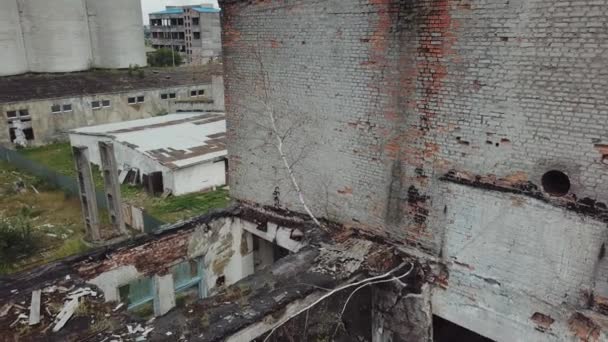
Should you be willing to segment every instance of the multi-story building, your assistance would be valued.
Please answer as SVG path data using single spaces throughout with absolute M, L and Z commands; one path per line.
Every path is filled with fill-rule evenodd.
M 187 64 L 204 64 L 211 60 L 221 56 L 221 31 L 219 15 L 220 10 L 215 8 L 210 4 L 203 4 L 194 6 L 169 6 L 163 11 L 150 14 L 150 28 L 153 48 L 167 48 L 172 49 L 182 55 Z
M 67 131 L 80 127 L 145 118 L 178 111 L 223 110 L 223 82 L 220 68 L 206 67 L 195 67 L 160 69 L 147 69 L 143 72 L 115 71 L 94 71 L 64 74 L 31 74 L 0 78 L 0 145 L 10 146 L 17 145 L 27 146 L 42 145 L 67 138 Z

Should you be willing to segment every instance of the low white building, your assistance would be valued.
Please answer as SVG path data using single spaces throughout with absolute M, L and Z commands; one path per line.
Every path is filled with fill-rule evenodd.
M 113 142 L 116 159 L 119 168 L 121 181 L 134 178 L 145 185 L 154 176 L 155 187 L 158 187 L 159 177 L 162 173 L 162 190 L 176 195 L 180 195 L 205 190 L 226 184 L 227 161 L 226 138 L 226 125 L 224 113 L 217 112 L 191 113 L 172 114 L 144 119 L 79 128 L 69 132 L 71 146 L 86 146 L 90 162 L 97 165 L 101 164 L 98 143 L 103 140 Z

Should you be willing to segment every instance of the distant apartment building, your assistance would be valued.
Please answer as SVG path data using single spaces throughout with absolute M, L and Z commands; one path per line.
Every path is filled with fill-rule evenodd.
M 145 69 L 144 73 L 131 71 L 92 71 L 63 74 L 31 74 L 7 77 L 0 77 L 0 146 L 31 146 L 42 145 L 57 141 L 66 140 L 68 131 L 81 127 L 146 118 L 181 111 L 222 111 L 224 107 L 223 100 L 223 81 L 220 68 L 214 66 L 155 69 Z
M 203 4 L 191 6 L 167 6 L 164 11 L 149 14 L 152 46 L 156 49 L 163 48 L 172 49 L 181 54 L 186 64 L 204 64 L 211 60 L 221 56 L 221 31 L 219 11 L 210 4 Z

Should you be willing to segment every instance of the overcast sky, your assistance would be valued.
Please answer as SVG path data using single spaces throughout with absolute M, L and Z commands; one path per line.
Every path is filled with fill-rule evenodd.
M 141 0 L 142 4 L 142 8 L 144 23 L 146 26 L 149 21 L 148 13 L 164 10 L 166 5 L 192 5 L 204 3 L 211 3 L 217 8 L 219 7 L 217 1 L 218 0 Z

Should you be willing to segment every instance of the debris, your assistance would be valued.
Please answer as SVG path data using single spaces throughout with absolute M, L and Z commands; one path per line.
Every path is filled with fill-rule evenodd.
M 174 334 L 170 331 L 167 331 L 165 335 L 168 336 L 170 336 Z
M 39 191 L 32 185 L 29 186 L 34 190 L 34 192 L 37 194 L 39 194 Z
M 22 320 L 27 319 L 28 319 L 28 316 L 24 314 L 20 314 L 10 325 L 11 328 L 15 326 L 16 324 Z
M 50 233 L 46 233 L 46 235 L 53 238 L 57 238 L 57 235 L 55 234 Z
M 6 303 L 0 310 L 0 317 L 3 317 L 7 315 L 10 310 L 13 306 L 13 303 Z
M 147 336 L 150 332 L 154 330 L 154 328 L 152 327 L 148 327 L 143 331 L 142 336 L 147 337 Z
M 124 304 L 125 303 L 119 303 L 113 310 L 113 312 L 115 312 L 119 310 Z
M 74 313 L 77 308 L 79 304 L 79 297 L 75 297 L 70 300 L 67 304 L 65 304 L 61 311 L 55 319 L 55 325 L 52 330 L 53 332 L 57 332 L 64 326 Z
M 42 291 L 45 293 L 53 293 L 57 291 L 58 289 L 59 288 L 55 285 L 53 285 L 51 286 L 45 287 Z
M 70 280 L 71 279 L 70 275 L 66 275 L 65 280 Z
M 42 291 L 40 290 L 36 290 L 32 292 L 32 294 L 30 306 L 29 325 L 35 325 L 39 323 L 40 321 L 40 309 L 41 295 Z
M 10 291 L 12 295 L 13 294 L 17 294 L 18 292 L 18 290 L 16 289 L 14 289 Z

